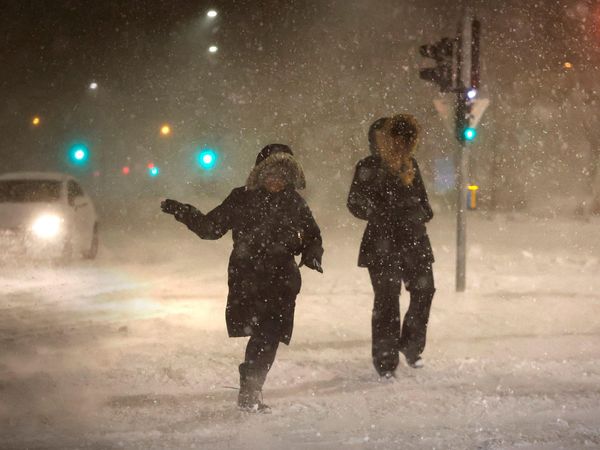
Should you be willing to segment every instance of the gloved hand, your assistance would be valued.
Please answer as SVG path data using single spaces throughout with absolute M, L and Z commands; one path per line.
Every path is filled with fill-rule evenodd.
M 176 220 L 182 223 L 187 224 L 191 215 L 195 209 L 192 205 L 182 203 L 171 199 L 167 199 L 161 202 L 161 210 L 166 213 L 174 216 Z
M 311 258 L 313 259 L 309 260 L 302 259 L 299 265 L 299 267 L 305 266 L 320 273 L 324 273 L 322 267 L 320 263 L 316 258 Z
M 299 266 L 300 267 L 305 266 L 320 273 L 324 273 L 321 264 L 322 248 L 321 251 L 312 250 L 309 248 L 303 252 Z

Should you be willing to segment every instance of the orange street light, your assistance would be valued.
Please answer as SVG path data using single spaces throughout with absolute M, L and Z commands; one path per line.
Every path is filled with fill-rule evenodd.
M 571 69 L 573 68 L 573 64 L 572 63 L 567 61 L 567 63 L 566 61 L 563 65 L 563 67 L 566 69 Z
M 36 116 L 34 118 L 33 116 L 32 123 L 35 127 L 36 126 L 40 125 L 41 121 L 40 117 Z
M 161 126 L 160 133 L 163 136 L 169 136 L 171 133 L 171 127 L 167 124 L 165 124 Z

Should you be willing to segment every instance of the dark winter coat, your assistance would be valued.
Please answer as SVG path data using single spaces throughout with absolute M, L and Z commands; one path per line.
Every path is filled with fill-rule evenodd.
M 246 186 L 234 189 L 222 204 L 206 214 L 194 210 L 185 224 L 202 239 L 218 239 L 231 230 L 233 235 L 233 249 L 229 262 L 228 277 L 229 291 L 226 310 L 227 329 L 230 337 L 247 336 L 260 333 L 289 344 L 292 333 L 296 297 L 301 288 L 301 278 L 295 255 L 302 255 L 303 261 L 315 258 L 320 262 L 323 251 L 320 231 L 306 202 L 292 187 L 278 193 L 271 193 L 259 187 L 250 188 Z
M 390 263 L 401 258 L 406 264 L 417 265 L 432 263 L 434 259 L 425 224 L 434 217 L 416 160 L 412 159 L 416 175 L 411 185 L 405 186 L 399 177 L 391 173 L 384 165 L 381 158 L 376 153 L 362 160 L 357 164 L 348 199 L 347 205 L 351 213 L 358 218 L 368 222 L 361 244 L 358 266 L 367 267 Z

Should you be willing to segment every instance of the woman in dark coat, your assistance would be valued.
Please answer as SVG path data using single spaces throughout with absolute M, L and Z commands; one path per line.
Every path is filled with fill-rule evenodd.
M 300 264 L 321 272 L 322 243 L 320 231 L 307 204 L 296 190 L 305 187 L 304 174 L 289 147 L 281 144 L 271 144 L 262 149 L 244 187 L 235 188 L 220 206 L 205 214 L 190 205 L 185 205 L 173 200 L 165 200 L 162 205 L 164 211 L 172 214 L 202 239 L 218 239 L 231 230 L 233 234 L 233 250 L 229 259 L 228 278 L 229 291 L 226 310 L 227 329 L 230 337 L 249 336 L 244 362 L 239 366 L 240 384 L 238 404 L 241 408 L 253 411 L 263 411 L 269 408 L 262 403 L 260 393 L 268 372 L 273 363 L 279 343 L 290 344 L 293 327 L 295 300 L 301 286 L 301 277 L 294 255 L 302 255 Z
M 416 119 L 409 115 L 400 115 L 392 118 L 382 118 L 373 123 L 369 131 L 369 142 L 372 155 L 358 162 L 348 199 L 347 206 L 353 215 L 368 222 L 361 244 L 359 259 L 359 266 L 368 268 L 375 295 L 372 319 L 372 354 L 374 366 L 379 374 L 386 377 L 393 376 L 399 361 L 399 352 L 403 353 L 409 365 L 416 368 L 424 365 L 421 356 L 425 346 L 426 332 L 432 299 L 435 291 L 432 269 L 434 258 L 425 225 L 433 216 L 417 162 L 413 155 L 417 144 L 419 129 Z M 410 293 L 410 303 L 401 327 L 399 304 L 401 282 Z

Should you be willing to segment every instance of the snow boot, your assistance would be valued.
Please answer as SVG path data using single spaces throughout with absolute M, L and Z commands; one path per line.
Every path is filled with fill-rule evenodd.
M 424 366 L 424 362 L 421 356 L 411 357 L 413 356 L 406 356 L 406 361 L 409 366 L 416 369 L 423 368 Z
M 379 373 L 380 379 L 382 382 L 393 380 L 395 377 L 395 372 L 393 371 L 383 371 Z
M 257 413 L 271 413 L 270 407 L 262 402 L 262 387 L 266 379 L 267 371 L 265 368 L 259 367 L 246 363 L 242 363 L 239 367 L 240 377 L 240 388 L 238 396 L 238 407 L 243 411 Z

